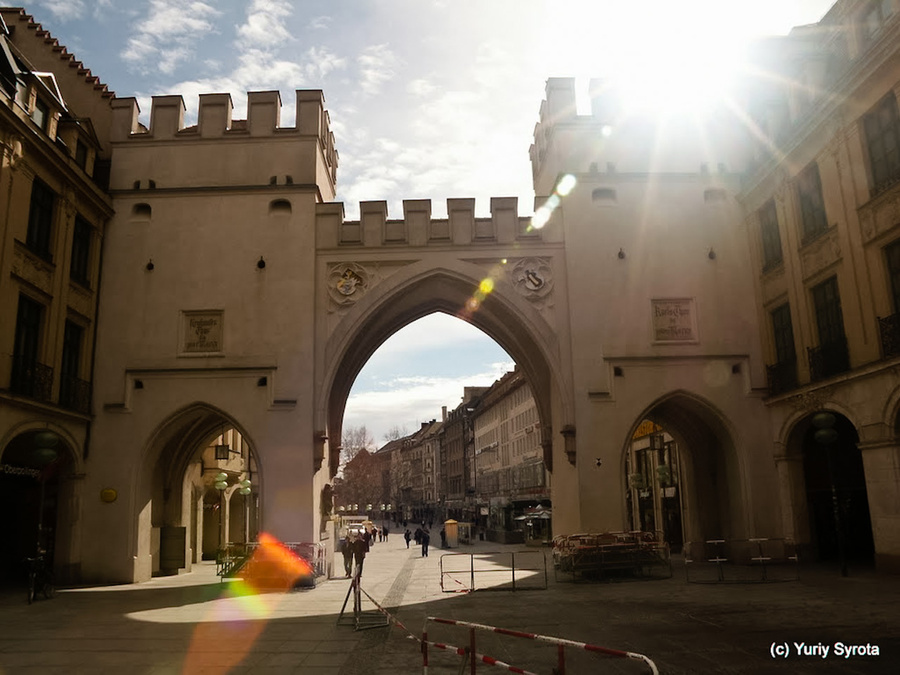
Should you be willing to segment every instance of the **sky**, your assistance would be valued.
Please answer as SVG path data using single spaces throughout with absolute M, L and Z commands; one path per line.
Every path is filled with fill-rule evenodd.
M 446 217 L 446 198 L 475 197 L 477 216 L 489 215 L 489 198 L 517 196 L 520 215 L 531 215 L 534 201 L 528 152 L 547 77 L 574 77 L 581 92 L 590 77 L 617 79 L 671 99 L 673 81 L 696 100 L 740 65 L 742 46 L 755 36 L 785 34 L 794 26 L 817 22 L 834 0 L 358 0 L 31 0 L 24 8 L 119 97 L 135 96 L 141 104 L 141 120 L 148 125 L 151 95 L 182 94 L 187 107 L 187 124 L 195 123 L 199 93 L 231 93 L 237 120 L 246 115 L 246 91 L 280 90 L 283 126 L 293 125 L 295 89 L 323 89 L 339 156 L 337 200 L 344 202 L 348 220 L 358 218 L 360 200 L 387 200 L 390 217 L 402 217 L 402 199 L 432 199 L 433 217 Z M 442 404 L 454 409 L 461 399 L 463 385 L 489 385 L 513 365 L 511 359 L 492 340 L 458 319 L 430 316 L 400 331 L 376 353 L 358 377 L 345 411 L 345 425 L 366 424 L 378 445 L 393 425 L 413 432 L 421 422 L 439 417 Z

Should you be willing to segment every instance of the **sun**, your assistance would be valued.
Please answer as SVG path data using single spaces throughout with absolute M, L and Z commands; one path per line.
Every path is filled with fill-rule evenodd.
M 747 46 L 754 28 L 747 23 L 748 4 L 728 0 L 687 0 L 679 2 L 649 0 L 645 2 L 606 2 L 578 3 L 579 17 L 578 22 L 569 21 L 566 37 L 556 44 L 558 50 L 553 59 L 577 65 L 578 79 L 583 83 L 589 78 L 599 78 L 618 92 L 625 113 L 701 114 L 715 107 L 728 97 L 738 77 L 745 71 Z

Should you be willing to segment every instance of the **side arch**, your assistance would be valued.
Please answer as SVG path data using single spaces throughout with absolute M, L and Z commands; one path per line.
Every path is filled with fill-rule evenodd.
M 83 449 L 81 445 L 65 427 L 48 420 L 26 420 L 10 427 L 0 439 L 0 459 L 2 454 L 14 439 L 30 432 L 49 430 L 59 436 L 62 442 L 61 446 L 65 447 L 68 459 L 71 463 L 71 474 L 80 475 L 84 473 L 83 456 Z
M 367 361 L 390 336 L 413 321 L 435 312 L 442 312 L 468 322 L 484 332 L 506 350 L 519 366 L 532 388 L 541 421 L 544 443 L 550 443 L 552 436 L 552 402 L 557 401 L 563 414 L 559 427 L 573 422 L 574 412 L 571 383 L 562 380 L 565 370 L 561 364 L 561 350 L 557 337 L 540 312 L 517 294 L 510 284 L 502 279 L 496 280 L 494 289 L 475 311 L 466 311 L 467 304 L 485 275 L 483 267 L 462 262 L 439 268 L 430 267 L 424 262 L 411 265 L 382 282 L 354 305 L 326 339 L 323 380 L 317 399 L 316 428 L 327 428 L 329 437 L 339 439 L 331 447 L 331 471 L 336 471 L 345 405 L 355 379 Z
M 655 399 L 636 416 L 623 443 L 618 465 L 620 477 L 625 475 L 626 459 L 633 435 L 641 421 L 647 419 L 659 425 L 677 441 L 684 470 L 685 487 L 682 495 L 684 514 L 684 537 L 686 542 L 697 542 L 712 538 L 736 539 L 749 537 L 749 510 L 747 486 L 743 477 L 747 474 L 747 459 L 740 450 L 734 425 L 719 407 L 705 398 L 687 390 L 674 390 Z

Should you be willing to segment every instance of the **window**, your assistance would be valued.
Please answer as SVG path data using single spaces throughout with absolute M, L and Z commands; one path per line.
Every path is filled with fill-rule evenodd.
M 82 216 L 76 216 L 75 221 L 71 256 L 70 275 L 71 279 L 85 286 L 89 286 L 89 273 L 92 227 Z
M 885 189 L 900 178 L 900 116 L 895 95 L 892 91 L 886 96 L 863 118 L 863 122 L 869 158 L 872 182 L 871 192 L 873 196 Z
M 84 329 L 71 321 L 66 321 L 65 326 L 60 373 L 64 388 L 66 382 L 78 379 L 80 372 L 80 363 Z
M 774 200 L 769 200 L 759 211 L 763 251 L 763 270 L 766 271 L 772 268 L 781 262 L 783 258 L 775 204 Z
M 893 302 L 893 309 L 894 313 L 900 312 L 900 239 L 885 248 L 885 252 L 888 272 Z
M 802 223 L 802 241 L 806 243 L 825 231 L 828 227 L 823 198 L 818 164 L 814 163 L 799 175 L 797 184 Z
M 39 351 L 40 335 L 43 312 L 43 306 L 24 295 L 20 295 L 18 306 L 13 351 L 13 365 L 11 387 L 11 391 L 29 396 L 34 396 L 38 381 L 41 367 L 37 360 Z
M 49 260 L 50 256 L 50 241 L 55 199 L 55 195 L 51 189 L 39 179 L 34 179 L 32 188 L 26 244 L 32 251 Z
M 812 292 L 820 345 L 825 345 L 844 341 L 845 337 L 837 277 L 832 277 L 813 288 Z
M 75 162 L 82 170 L 86 170 L 88 154 L 88 147 L 79 139 L 76 144 L 75 157 Z
M 32 118 L 36 125 L 46 132 L 47 128 L 47 123 L 49 119 L 50 113 L 48 105 L 44 101 L 36 97 L 34 109 L 32 113 Z
M 796 355 L 789 304 L 785 303 L 771 312 L 771 316 L 775 346 L 777 363 L 782 364 L 786 364 L 793 363 L 796 359 Z
M 894 0 L 871 0 L 863 11 L 860 16 L 860 27 L 863 45 L 868 43 L 880 29 L 883 23 L 889 18 L 893 11 L 892 4 Z

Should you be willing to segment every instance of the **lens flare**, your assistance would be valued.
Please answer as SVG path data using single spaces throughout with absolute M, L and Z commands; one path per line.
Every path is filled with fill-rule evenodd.
M 546 225 L 550 218 L 551 212 L 549 208 L 542 206 L 537 210 L 532 218 L 531 225 L 533 229 L 541 229 Z
M 561 196 L 568 196 L 574 188 L 577 182 L 577 180 L 573 174 L 566 174 L 560 179 L 556 189 L 556 192 Z
M 482 280 L 479 285 L 479 291 L 486 296 L 492 292 L 494 288 L 494 280 L 488 277 Z
M 264 629 L 268 619 L 275 615 L 286 591 L 290 590 L 306 577 L 315 577 L 310 563 L 294 553 L 273 536 L 261 532 L 258 546 L 240 573 L 241 579 L 231 583 L 222 599 L 233 599 L 229 604 L 214 604 L 214 610 L 198 624 L 191 638 L 191 644 L 185 657 L 182 672 L 228 672 L 245 658 Z M 228 643 L 227 655 L 223 662 L 219 647 Z

